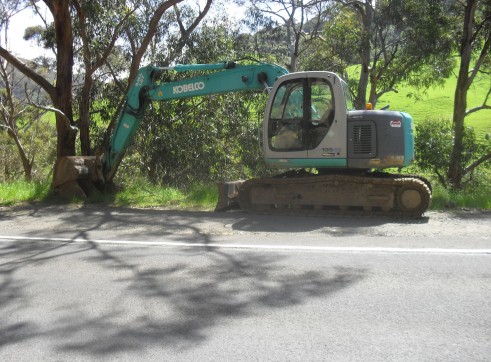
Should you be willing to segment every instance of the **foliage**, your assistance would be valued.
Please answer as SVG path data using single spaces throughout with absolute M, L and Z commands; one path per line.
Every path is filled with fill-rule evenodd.
M 448 75 L 453 66 L 453 61 L 450 56 L 452 43 L 447 31 L 449 20 L 446 14 L 446 0 L 380 1 L 367 0 L 361 1 L 336 0 L 342 5 L 332 15 L 332 20 L 337 26 L 327 25 L 324 29 L 325 49 L 334 49 L 339 64 L 360 65 L 360 70 L 358 80 L 352 90 L 354 94 L 357 108 L 362 109 L 367 101 L 375 105 L 380 97 L 387 92 L 396 91 L 400 84 L 416 84 L 421 87 L 426 87 L 439 81 Z
M 442 210 L 456 208 L 474 208 L 490 210 L 491 208 L 491 190 L 489 187 L 489 181 L 491 178 L 490 170 L 478 175 L 473 182 L 464 189 L 460 190 L 454 190 L 446 188 L 439 184 L 434 184 L 432 198 L 431 210 Z
M 253 92 L 232 93 L 165 102 L 155 102 L 145 116 L 132 147 L 122 162 L 118 179 L 129 176 L 134 177 L 139 174 L 147 175 L 152 182 L 180 187 L 185 187 L 197 183 L 249 177 L 259 174 L 263 171 L 258 136 L 258 120 L 262 117 L 267 95 Z M 228 28 L 228 19 L 218 16 L 207 21 L 195 32 L 190 35 L 187 49 L 176 59 L 181 63 L 212 63 L 237 58 L 233 40 L 237 34 Z M 203 74 L 199 72 L 187 73 L 164 72 L 159 81 L 170 82 Z M 166 55 L 157 55 L 156 64 L 166 60 Z
M 0 65 L 0 131 L 0 148 L 0 163 L 1 167 L 0 180 L 14 180 L 22 177 L 27 180 L 43 178 L 46 173 L 46 163 L 54 162 L 52 155 L 46 146 L 53 145 L 53 129 L 50 125 L 44 111 L 38 108 L 30 106 L 27 102 L 41 102 L 45 95 L 17 70 L 6 62 L 2 61 Z M 35 63 L 31 62 L 33 67 L 37 68 L 39 72 L 49 72 L 46 68 Z
M 301 68 L 305 70 L 323 70 L 332 71 L 341 74 L 345 74 L 349 66 L 358 63 L 357 46 L 362 33 L 359 27 L 359 20 L 354 12 L 345 10 L 341 11 L 336 8 L 332 8 L 328 19 L 323 27 L 322 37 L 314 40 L 313 43 L 312 52 L 307 56 L 300 59 Z
M 154 105 L 152 113 L 147 115 L 145 123 L 140 129 L 134 147 L 141 162 L 138 171 L 148 175 L 153 182 L 185 187 L 198 181 L 215 181 L 233 178 L 249 177 L 257 173 L 257 162 L 260 158 L 257 136 L 257 123 L 253 120 L 249 120 L 249 112 L 254 111 L 265 103 L 265 96 L 258 94 L 249 94 L 244 102 L 245 95 L 229 94 L 212 96 L 176 102 L 168 102 Z M 124 161 L 124 165 L 128 165 L 129 159 Z
M 437 175 L 439 183 L 445 187 L 450 186 L 450 181 L 447 176 L 447 171 L 451 161 L 451 152 L 453 145 L 453 125 L 451 121 L 447 119 L 442 119 L 434 120 L 428 119 L 423 122 L 419 122 L 416 127 L 416 137 L 415 141 L 416 157 L 416 165 L 423 171 L 428 171 Z M 466 127 L 464 134 L 464 150 L 462 154 L 463 165 L 468 165 L 475 161 L 483 151 L 491 146 L 477 142 L 474 129 L 470 127 Z M 474 179 L 474 173 L 469 173 L 466 183 L 471 183 Z
M 37 181 L 45 180 L 51 172 L 56 158 L 55 150 L 55 130 L 49 116 L 45 116 L 35 122 L 29 122 L 28 112 L 26 117 L 19 121 L 19 126 L 18 135 L 22 142 L 28 158 L 32 161 L 32 167 L 31 172 L 32 180 Z M 6 182 L 24 179 L 24 174 L 22 162 L 17 153 L 17 147 L 13 139 L 7 136 L 6 132 L 0 132 L 0 182 Z
M 463 180 L 479 166 L 483 163 L 491 160 L 491 149 L 484 153 L 471 165 L 466 166 L 464 157 L 465 147 L 465 118 L 471 114 L 486 109 L 491 110 L 491 106 L 488 102 L 491 94 L 491 82 L 488 89 L 482 97 L 482 104 L 469 110 L 467 105 L 469 89 L 480 73 L 489 74 L 491 63 L 491 3 L 474 0 L 469 0 L 462 6 L 455 6 L 456 22 L 459 26 L 456 31 L 456 46 L 459 55 L 460 65 L 457 77 L 457 84 L 455 89 L 453 119 L 454 130 L 453 147 L 451 151 L 451 159 L 447 173 L 454 188 L 462 188 Z

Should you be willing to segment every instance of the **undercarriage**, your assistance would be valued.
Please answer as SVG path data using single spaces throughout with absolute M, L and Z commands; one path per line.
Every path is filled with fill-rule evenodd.
M 370 215 L 374 214 L 405 217 L 421 217 L 431 204 L 431 184 L 422 177 L 409 175 L 393 174 L 379 172 L 360 174 L 314 174 L 302 171 L 291 171 L 275 177 L 259 178 L 227 184 L 222 190 L 229 191 L 228 202 L 223 202 L 224 198 L 221 194 L 217 210 L 230 203 L 235 197 L 242 210 L 253 212 L 299 214 L 363 214 Z

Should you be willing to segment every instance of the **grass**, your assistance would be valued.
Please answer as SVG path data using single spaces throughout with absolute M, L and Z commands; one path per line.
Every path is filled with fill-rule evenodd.
M 13 181 L 15 182 L 0 183 L 0 206 L 7 206 L 25 202 L 45 201 L 49 197 L 50 191 L 50 182 L 41 182 Z
M 140 180 L 135 183 L 123 188 L 113 195 L 95 193 L 87 200 L 75 199 L 68 201 L 73 204 L 102 204 L 112 206 L 119 206 L 141 208 L 163 208 L 189 210 L 198 210 L 209 211 L 214 209 L 218 198 L 216 185 L 197 185 L 186 190 L 180 190 L 176 188 L 153 185 L 148 182 Z M 491 187 L 471 187 L 465 190 L 455 192 L 447 190 L 433 181 L 433 194 L 431 210 L 444 210 L 456 208 L 474 208 L 486 210 L 491 210 Z M 23 181 L 18 181 L 10 183 L 0 183 L 0 206 L 10 206 L 24 203 L 41 202 L 60 202 L 50 193 L 50 184 L 38 182 L 30 183 Z
M 86 201 L 79 198 L 75 198 L 66 201 L 76 204 L 103 204 L 113 206 L 118 206 L 144 208 L 159 208 L 180 209 L 193 210 L 191 209 L 210 210 L 214 209 L 218 199 L 217 189 L 215 185 L 207 185 L 199 184 L 186 189 L 179 189 L 174 187 L 155 185 L 142 178 L 123 186 L 117 185 L 116 190 L 105 192 L 94 191 Z M 58 199 L 48 194 L 47 201 L 51 198 L 58 201 Z
M 433 190 L 431 210 L 441 210 L 458 207 L 459 208 L 474 208 L 486 210 L 491 210 L 491 189 L 483 187 L 479 190 L 468 190 L 456 192 L 446 189 L 439 185 L 436 185 Z
M 428 118 L 436 119 L 445 118 L 451 119 L 453 110 L 453 105 L 454 93 L 456 86 L 456 76 L 451 76 L 446 81 L 444 85 L 430 88 L 424 93 L 413 87 L 406 87 L 397 93 L 392 92 L 383 96 L 377 104 L 377 109 L 389 105 L 391 109 L 404 111 L 411 114 L 416 123 L 424 120 Z M 491 134 L 491 110 L 482 110 L 472 114 L 465 119 L 466 125 L 474 127 L 478 140 L 483 140 L 486 134 Z M 468 109 L 481 105 L 485 95 L 490 85 L 491 80 L 489 76 L 476 79 L 473 83 L 468 94 Z
M 190 209 L 201 209 L 208 210 L 214 208 L 218 199 L 216 187 L 211 185 L 197 185 L 185 190 L 181 190 L 173 187 L 164 187 L 157 185 L 153 185 L 144 181 L 140 181 L 130 185 L 119 192 L 115 195 L 114 204 L 117 206 L 135 206 L 148 208 L 149 207 L 164 207 Z
M 115 194 L 95 192 L 86 200 L 75 198 L 66 201 L 72 204 L 104 204 L 114 206 L 120 206 L 144 208 L 154 208 L 159 207 L 177 209 L 188 209 L 211 210 L 215 207 L 218 197 L 217 191 L 215 185 L 197 185 L 185 190 L 180 190 L 176 188 L 153 185 L 148 182 L 141 180 L 119 190 Z M 44 202 L 50 203 L 54 202 L 59 203 L 59 199 L 53 196 L 51 191 L 49 182 L 34 182 L 17 181 L 13 182 L 0 183 L 0 206 L 11 206 L 25 203 Z

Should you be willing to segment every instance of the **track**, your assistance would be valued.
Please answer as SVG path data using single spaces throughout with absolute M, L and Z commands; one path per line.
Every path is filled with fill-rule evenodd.
M 287 174 L 283 177 L 278 177 L 251 179 L 243 183 L 239 190 L 239 203 L 242 210 L 254 212 L 300 214 L 338 214 L 369 215 L 373 214 L 403 217 L 421 217 L 431 204 L 431 185 L 423 178 L 416 176 L 381 173 L 375 173 L 364 175 L 345 175 L 341 174 L 327 175 L 306 174 Z

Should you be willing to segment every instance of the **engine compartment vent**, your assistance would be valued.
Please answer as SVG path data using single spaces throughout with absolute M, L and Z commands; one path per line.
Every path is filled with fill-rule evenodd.
M 371 125 L 357 125 L 353 127 L 353 134 L 352 132 L 354 150 L 354 154 L 359 154 L 366 155 L 373 154 L 372 135 L 372 129 Z
M 376 149 L 376 132 L 375 123 L 371 121 L 355 121 L 353 122 L 349 122 L 349 156 L 355 158 L 371 158 L 375 156 L 377 152 Z

